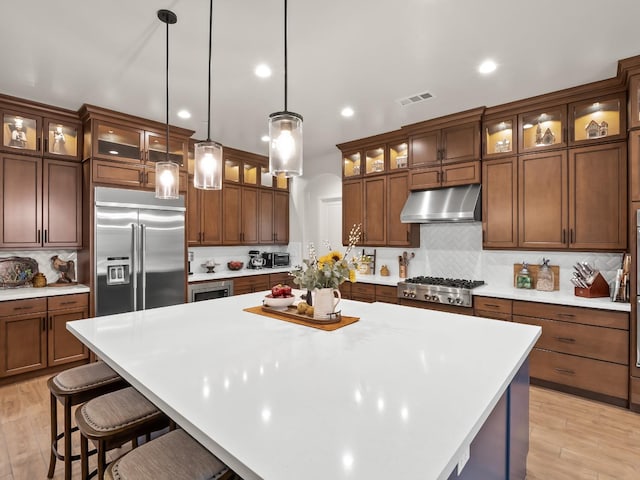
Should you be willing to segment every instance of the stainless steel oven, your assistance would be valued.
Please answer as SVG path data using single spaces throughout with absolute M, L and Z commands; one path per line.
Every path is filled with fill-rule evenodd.
M 225 281 L 211 281 L 189 284 L 188 287 L 188 302 L 194 302 L 226 297 L 233 295 L 233 282 L 227 280 Z

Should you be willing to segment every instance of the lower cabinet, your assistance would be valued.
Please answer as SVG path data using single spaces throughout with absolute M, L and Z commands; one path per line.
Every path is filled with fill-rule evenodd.
M 356 283 L 351 284 L 351 299 L 353 300 L 365 302 L 372 303 L 376 301 L 375 290 L 376 285 L 372 284 L 364 283 L 360 283 L 356 282 Z
M 233 279 L 233 291 L 234 295 L 239 295 L 268 290 L 271 288 L 270 281 L 270 275 L 268 274 L 254 275 L 239 277 Z
M 542 334 L 531 354 L 531 376 L 533 383 L 537 383 L 626 407 L 629 397 L 629 313 L 621 312 L 545 304 L 531 302 L 513 301 L 513 321 L 542 327 Z
M 499 320 L 508 321 L 512 320 L 512 300 L 488 297 L 477 297 L 473 296 L 474 315 L 477 316 Z
M 0 302 L 0 378 L 85 359 L 89 356 L 87 348 L 67 331 L 65 322 L 88 317 L 88 293 L 54 297 Z
M 398 304 L 397 290 L 398 290 L 396 286 L 375 285 L 375 301 L 387 303 Z
M 287 272 L 281 272 L 277 273 L 273 273 L 269 274 L 270 287 L 280 284 L 283 285 L 287 285 L 293 288 L 299 288 L 293 281 L 293 277 Z

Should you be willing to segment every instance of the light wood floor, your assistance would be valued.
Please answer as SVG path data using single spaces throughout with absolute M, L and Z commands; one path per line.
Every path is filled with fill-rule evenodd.
M 635 480 L 640 479 L 640 415 L 627 410 L 532 386 L 530 398 L 530 445 L 527 480 Z M 47 376 L 7 386 L 0 387 L 0 480 L 46 480 L 49 456 L 49 397 L 46 382 Z M 59 461 L 54 478 L 63 479 L 63 467 Z M 74 465 L 74 479 L 80 479 L 79 466 Z M 117 456 L 123 452 L 114 452 L 111 456 Z

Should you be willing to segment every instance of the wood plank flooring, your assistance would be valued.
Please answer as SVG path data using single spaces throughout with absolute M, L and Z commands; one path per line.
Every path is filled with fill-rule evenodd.
M 530 387 L 530 447 L 526 480 L 640 480 L 640 416 L 627 410 L 537 387 Z M 48 466 L 49 454 L 49 397 L 46 385 L 47 376 L 0 387 L 0 480 L 45 480 Z M 58 461 L 54 478 L 63 479 L 63 465 Z M 79 465 L 75 463 L 73 479 L 80 479 Z M 110 457 L 119 456 L 123 451 L 113 452 Z

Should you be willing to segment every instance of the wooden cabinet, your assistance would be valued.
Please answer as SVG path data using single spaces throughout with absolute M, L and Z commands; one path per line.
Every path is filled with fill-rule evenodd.
M 516 156 L 482 161 L 482 190 L 483 248 L 513 248 L 518 246 L 518 164 Z
M 352 180 L 344 181 L 342 185 L 342 208 L 343 212 L 342 221 L 342 241 L 344 245 L 348 245 L 349 241 L 349 233 L 354 225 L 363 224 L 363 187 L 362 180 Z
M 289 196 L 288 192 L 259 189 L 259 210 L 258 214 L 259 230 L 259 244 L 288 244 L 289 240 Z
M 412 190 L 420 190 L 443 187 L 447 187 L 480 183 L 481 181 L 481 166 L 480 161 L 473 161 L 451 164 L 442 164 L 426 168 L 412 169 L 409 172 L 409 188 Z
M 347 281 L 340 284 L 339 289 L 340 290 L 342 299 L 351 299 L 352 286 L 352 282 Z
M 387 303 L 398 304 L 397 290 L 396 286 L 379 285 L 375 285 L 375 301 Z
M 640 128 L 640 73 L 630 76 L 629 87 L 628 116 L 629 121 L 628 125 L 630 129 Z
M 265 274 L 263 275 L 255 275 L 239 277 L 233 279 L 233 291 L 234 295 L 239 295 L 249 293 L 253 293 L 261 291 L 270 290 L 271 287 L 270 282 L 270 274 Z
M 488 159 L 514 155 L 517 148 L 517 115 L 499 114 L 497 115 L 488 115 L 483 118 L 482 128 L 483 136 L 483 159 Z
M 361 283 L 356 282 L 351 284 L 351 300 L 361 301 L 363 302 L 372 303 L 376 301 L 375 288 L 375 284 Z
M 416 167 L 476 160 L 480 159 L 480 125 L 478 121 L 474 121 L 439 129 L 429 130 L 411 135 L 409 139 L 409 167 Z M 425 122 L 425 128 L 429 124 Z
M 48 107 L 14 98 L 0 96 L 0 115 L 2 119 L 2 130 L 0 134 L 0 149 L 12 153 L 74 161 L 80 161 L 81 145 L 81 126 L 77 115 L 73 112 L 52 107 Z
M 67 322 L 86 318 L 88 317 L 88 293 L 50 297 L 48 299 L 48 346 L 47 350 L 48 356 L 48 366 L 64 364 L 89 358 L 89 352 L 86 346 L 67 330 L 66 325 Z
M 373 178 L 367 178 L 363 180 L 363 201 L 364 205 L 363 242 L 364 245 L 379 245 L 381 246 L 386 244 L 386 220 L 387 216 L 386 207 L 386 176 L 378 176 Z
M 473 296 L 473 301 L 474 315 L 486 318 L 497 319 L 495 320 L 512 321 L 512 300 L 506 299 L 487 297 Z
M 227 245 L 254 244 L 258 244 L 258 189 L 225 184 L 222 190 L 223 220 L 222 224 L 223 240 L 223 244 Z
M 219 190 L 203 190 L 195 189 L 191 180 L 188 185 L 188 197 L 186 218 L 187 222 L 187 241 L 189 246 L 209 246 L 222 244 L 222 192 Z
M 629 152 L 628 158 L 629 164 L 629 175 L 630 201 L 640 201 L 640 130 L 634 130 L 629 132 L 628 144 Z
M 0 155 L 0 183 L 2 190 L 0 210 L 2 214 L 0 225 L 1 233 L 0 248 L 77 247 L 82 246 L 82 166 L 77 163 L 32 157 L 28 156 Z
M 342 174 L 344 179 L 390 173 L 407 168 L 408 150 L 406 135 L 400 131 L 394 131 L 337 145 L 342 153 Z
M 623 92 L 615 94 L 581 100 L 568 104 L 569 130 L 569 145 L 573 146 L 621 140 L 626 139 L 626 119 L 625 110 L 626 96 Z
M 519 130 L 518 134 L 519 148 L 519 153 L 531 153 L 546 150 L 559 149 L 567 146 L 566 131 L 566 116 L 567 106 L 565 104 L 552 106 L 524 113 L 518 114 L 518 122 Z
M 293 281 L 293 277 L 287 272 L 280 272 L 276 273 L 269 273 L 269 286 L 272 287 L 279 284 L 283 285 L 287 285 L 293 288 L 299 288 Z
M 388 175 L 386 179 L 386 245 L 393 247 L 419 247 L 420 240 L 419 237 L 420 231 L 419 224 L 415 224 L 401 223 L 400 218 L 401 212 L 409 195 L 409 173 L 405 171 Z
M 91 162 L 91 180 L 94 185 L 119 186 L 149 190 L 155 189 L 155 164 L 168 158 L 180 166 L 179 191 L 187 192 L 188 179 L 187 166 L 188 161 L 189 139 L 194 131 L 170 126 L 170 135 L 167 143 L 165 124 L 85 104 L 80 110 L 84 133 L 83 158 Z
M 0 302 L 0 377 L 15 375 L 58 365 L 87 359 L 89 354 L 87 348 L 66 329 L 66 322 L 88 317 L 88 294 L 84 293 L 44 298 Z
M 629 378 L 629 314 L 620 312 L 528 302 L 513 301 L 513 321 L 542 326 L 542 334 L 530 356 L 531 381 L 574 393 L 581 394 L 620 405 L 626 406 L 628 398 Z
M 568 221 L 568 168 L 566 151 L 556 151 L 523 156 L 519 156 L 518 175 L 519 183 L 518 188 L 519 202 L 519 247 L 542 249 L 557 248 L 567 248 L 569 237 L 567 229 Z

